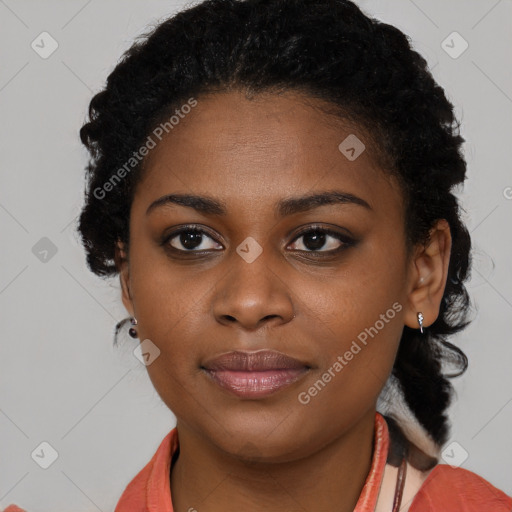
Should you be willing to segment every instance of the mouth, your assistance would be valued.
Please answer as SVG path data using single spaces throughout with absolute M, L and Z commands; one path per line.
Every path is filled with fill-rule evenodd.
M 261 398 L 277 392 L 289 386 L 303 377 L 312 368 L 307 364 L 277 351 L 265 350 L 254 352 L 247 352 L 237 351 L 226 353 L 214 359 L 208 361 L 201 367 L 215 384 L 235 395 L 242 398 Z

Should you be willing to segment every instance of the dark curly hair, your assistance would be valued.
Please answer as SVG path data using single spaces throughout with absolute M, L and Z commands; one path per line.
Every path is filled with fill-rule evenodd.
M 405 325 L 392 374 L 407 405 L 438 447 L 447 441 L 450 428 L 446 414 L 454 389 L 447 379 L 462 374 L 469 363 L 464 353 L 446 339 L 466 327 L 470 301 L 464 282 L 469 276 L 471 240 L 460 214 L 460 207 L 452 189 L 466 179 L 466 163 L 461 150 L 463 141 L 452 105 L 429 71 L 425 59 L 412 49 L 409 38 L 396 28 L 367 16 L 349 0 L 207 0 L 182 11 L 158 24 L 132 45 L 108 77 L 105 88 L 94 96 L 89 105 L 89 119 L 80 130 L 81 140 L 90 152 L 84 206 L 80 216 L 78 229 L 87 254 L 87 266 L 100 277 L 116 275 L 115 244 L 119 239 L 129 247 L 129 216 L 136 183 L 140 180 L 143 161 L 106 193 L 97 193 L 131 157 L 156 126 L 190 98 L 205 94 L 243 89 L 248 94 L 286 90 L 297 91 L 328 102 L 328 113 L 355 122 L 370 135 L 383 170 L 399 178 L 406 206 L 405 227 L 408 251 L 416 244 L 428 242 L 429 231 L 438 219 L 446 219 L 451 229 L 452 249 L 447 281 L 438 317 L 423 335 Z M 448 375 L 443 363 L 449 363 L 457 371 Z M 400 429 L 388 417 L 391 433 Z

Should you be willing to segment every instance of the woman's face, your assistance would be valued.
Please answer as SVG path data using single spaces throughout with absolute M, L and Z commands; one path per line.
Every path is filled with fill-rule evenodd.
M 124 305 L 138 319 L 139 340 L 149 340 L 161 353 L 146 367 L 157 391 L 181 424 L 229 453 L 242 455 L 248 445 L 257 445 L 260 456 L 279 461 L 320 448 L 374 410 L 376 400 L 390 372 L 410 305 L 407 300 L 417 276 L 406 256 L 402 196 L 397 184 L 372 163 L 373 148 L 362 132 L 305 104 L 299 94 L 263 95 L 248 101 L 242 93 L 232 92 L 197 98 L 197 105 L 175 125 L 146 157 L 143 179 L 138 183 L 131 211 L 129 264 L 121 272 Z M 204 367 L 211 359 L 230 351 L 256 351 L 266 349 L 279 351 L 304 363 L 295 381 L 266 395 L 238 395 L 218 385 Z M 222 205 L 200 209 L 170 201 L 154 202 L 170 194 L 203 197 Z M 202 234 L 174 234 L 184 225 L 194 225 Z M 332 201 L 306 198 L 330 192 Z

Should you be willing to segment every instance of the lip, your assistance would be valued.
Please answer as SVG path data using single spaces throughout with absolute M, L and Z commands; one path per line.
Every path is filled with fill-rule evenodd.
M 310 366 L 306 363 L 276 351 L 270 350 L 261 350 L 256 352 L 234 351 L 223 354 L 206 362 L 202 368 L 215 383 L 224 389 L 242 398 L 261 398 L 274 393 L 294 383 L 310 370 Z

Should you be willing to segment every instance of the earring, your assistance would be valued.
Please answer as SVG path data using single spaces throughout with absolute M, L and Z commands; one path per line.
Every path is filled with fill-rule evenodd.
M 129 329 L 129 335 L 133 338 L 137 338 L 138 335 L 136 330 L 133 326 Z M 132 326 L 138 325 L 138 323 L 135 317 L 132 317 L 130 320 Z
M 420 311 L 417 315 L 419 327 L 420 327 L 420 332 L 423 333 L 423 320 L 424 318 L 421 312 Z

